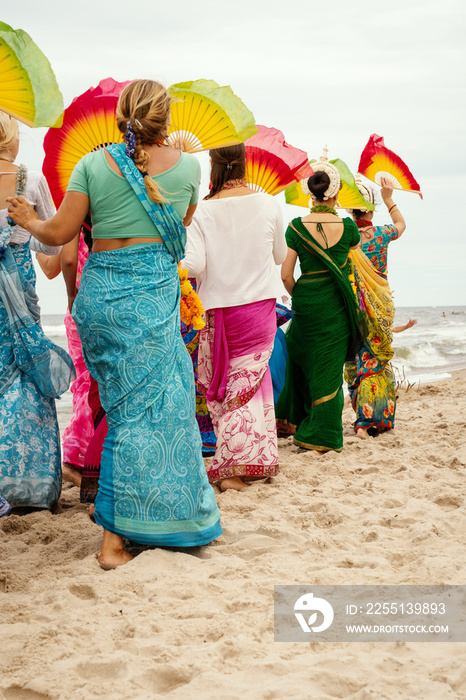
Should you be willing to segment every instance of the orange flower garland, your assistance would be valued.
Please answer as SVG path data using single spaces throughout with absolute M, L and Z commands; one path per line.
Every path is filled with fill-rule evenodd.
M 205 326 L 205 322 L 202 317 L 204 310 L 198 295 L 194 290 L 191 283 L 188 278 L 188 270 L 181 268 L 179 263 L 178 270 L 181 291 L 180 308 L 180 313 L 181 321 L 188 326 L 192 326 L 194 330 L 200 330 Z

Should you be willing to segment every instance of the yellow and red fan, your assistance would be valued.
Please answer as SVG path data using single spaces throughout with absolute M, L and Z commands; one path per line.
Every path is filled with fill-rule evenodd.
M 171 107 L 168 141 L 174 146 L 185 152 L 195 153 L 210 149 L 234 145 L 243 142 L 257 132 L 253 114 L 233 92 L 229 86 L 219 86 L 214 80 L 199 80 L 174 84 L 167 89 L 175 99 Z
M 329 161 L 332 164 L 338 169 L 340 175 L 342 186 L 338 196 L 337 208 L 349 209 L 358 208 L 373 210 L 374 205 L 366 201 L 360 193 L 356 184 L 355 179 L 345 162 L 340 159 L 334 159 Z M 285 191 L 285 198 L 287 203 L 308 208 L 309 208 L 311 203 L 309 194 L 307 194 L 307 178 L 291 185 Z M 316 160 L 310 160 L 310 167 L 311 166 Z
M 312 168 L 309 164 L 307 153 L 286 143 L 282 132 L 274 128 L 257 125 L 257 133 L 245 142 L 246 156 L 246 180 L 254 190 L 274 195 L 284 190 L 290 183 L 298 181 L 313 174 Z
M 59 89 L 49 61 L 27 33 L 20 29 L 15 30 L 6 23 L 0 22 L 0 110 L 6 113 L 31 127 L 43 127 L 60 126 L 64 109 L 63 98 Z
M 108 78 L 101 81 L 96 88 L 91 88 L 73 100 L 64 112 L 63 125 L 57 129 L 49 129 L 44 140 L 45 159 L 43 165 L 43 171 L 49 185 L 57 209 L 62 202 L 72 172 L 75 166 L 84 155 L 101 146 L 123 141 L 123 136 L 117 127 L 115 113 L 119 96 L 124 87 L 132 81 L 120 82 Z
M 361 155 L 358 171 L 370 180 L 381 186 L 381 179 L 386 178 L 394 189 L 404 190 L 418 194 L 422 198 L 420 187 L 407 166 L 401 158 L 385 146 L 383 137 L 372 133 Z

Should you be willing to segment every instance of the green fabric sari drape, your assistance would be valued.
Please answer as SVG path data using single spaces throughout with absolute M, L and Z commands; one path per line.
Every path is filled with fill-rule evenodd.
M 286 234 L 288 246 L 298 252 L 302 273 L 293 290 L 292 307 L 296 313 L 286 334 L 288 357 L 285 386 L 278 400 L 276 411 L 278 432 L 280 436 L 293 434 L 295 444 L 308 449 L 341 451 L 343 444 L 342 415 L 343 401 L 342 378 L 345 359 L 354 358 L 358 344 L 365 333 L 361 326 L 363 322 L 348 276 L 347 259 L 350 247 L 357 245 L 359 238 L 357 227 L 349 218 L 344 218 L 344 232 L 337 244 L 326 249 L 310 234 L 299 218 L 292 220 Z

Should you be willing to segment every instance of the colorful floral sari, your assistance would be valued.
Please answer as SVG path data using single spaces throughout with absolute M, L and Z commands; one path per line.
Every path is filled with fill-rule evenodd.
M 66 352 L 47 338 L 41 329 L 38 301 L 35 289 L 35 274 L 28 243 L 6 246 L 4 257 L 0 262 L 0 493 L 12 507 L 25 506 L 49 509 L 61 493 L 61 460 L 59 432 L 54 400 L 67 390 L 75 375 L 72 361 Z
M 272 351 L 276 329 L 275 300 L 271 299 L 237 307 L 213 309 L 206 312 L 206 325 L 200 332 L 200 343 L 198 373 L 198 390 L 207 396 L 207 403 L 217 437 L 217 445 L 214 458 L 208 472 L 209 480 L 214 483 L 231 477 L 241 476 L 264 477 L 277 475 L 279 469 L 272 382 L 268 365 Z
M 368 330 L 364 344 L 357 353 L 354 361 L 345 363 L 345 376 L 356 417 L 354 426 L 355 432 L 360 428 L 373 428 L 379 431 L 394 428 L 396 398 L 393 371 L 389 362 L 394 353 L 391 347 L 394 310 L 391 292 L 385 276 L 380 274 L 360 249 L 350 252 L 349 261 L 349 274 L 360 308 L 367 318 Z

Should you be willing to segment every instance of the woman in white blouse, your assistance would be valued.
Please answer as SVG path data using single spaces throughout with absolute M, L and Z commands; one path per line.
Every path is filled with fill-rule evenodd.
M 216 452 L 208 472 L 210 482 L 219 484 L 221 490 L 244 488 L 249 480 L 278 474 L 278 454 L 272 384 L 268 363 L 272 351 L 276 328 L 275 303 L 282 290 L 278 266 L 285 259 L 287 250 L 279 204 L 271 195 L 251 191 L 245 180 L 245 147 L 241 145 L 211 150 L 211 187 L 209 195 L 199 205 L 189 229 L 186 256 L 182 264 L 197 281 L 199 295 L 206 311 L 206 325 L 200 334 L 198 374 L 198 391 L 205 393 L 217 438 Z
M 8 219 L 6 198 L 16 194 L 23 194 L 41 219 L 49 219 L 55 212 L 47 182 L 42 174 L 13 164 L 19 149 L 18 126 L 16 120 L 0 112 L 0 494 L 12 506 L 28 506 L 48 508 L 59 498 L 61 487 L 61 465 L 60 440 L 54 399 L 67 390 L 74 373 L 73 364 L 67 353 L 44 336 L 40 324 L 40 313 L 35 288 L 35 273 L 30 250 L 55 256 L 62 248 L 46 246 L 33 239 L 27 231 Z

